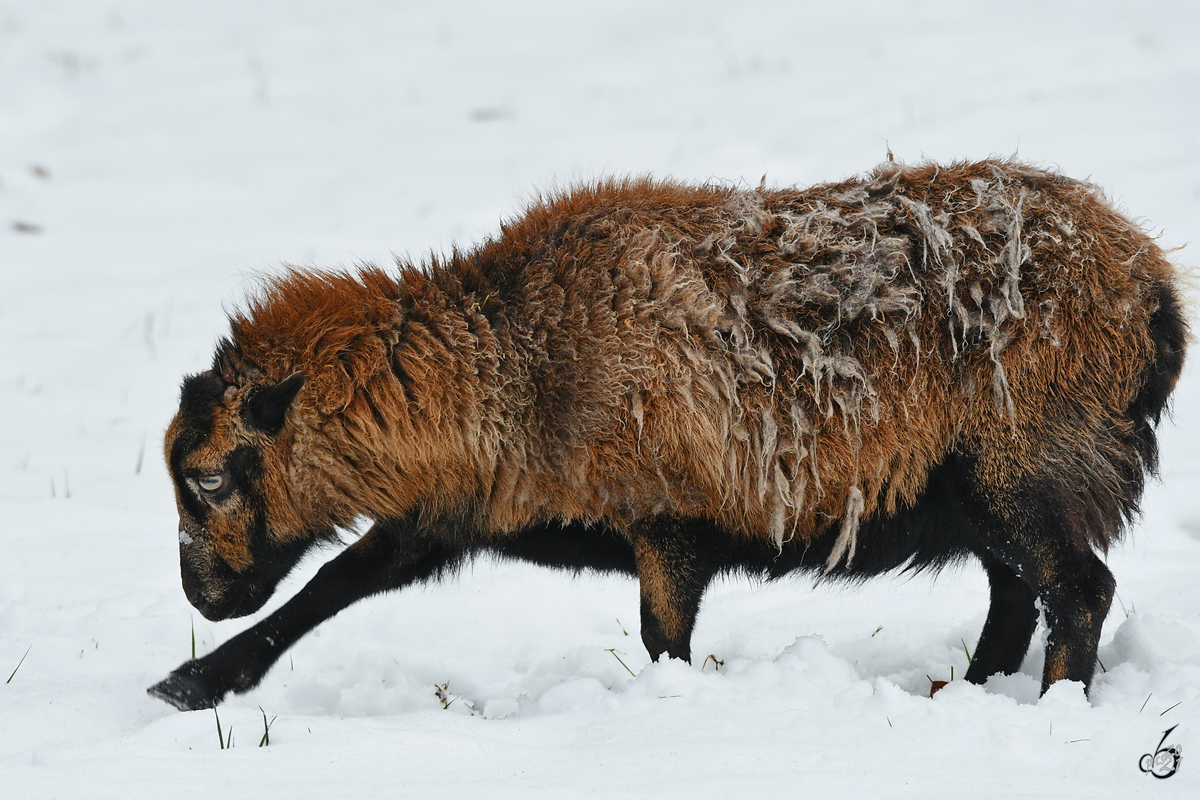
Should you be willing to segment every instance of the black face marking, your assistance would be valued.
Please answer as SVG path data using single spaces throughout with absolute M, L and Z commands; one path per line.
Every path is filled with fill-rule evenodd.
M 182 384 L 180 402 L 180 415 L 200 433 L 207 435 L 211 430 L 213 412 L 223 399 L 226 384 L 215 372 L 209 371 L 187 377 Z
M 189 497 L 198 497 L 200 501 L 198 508 L 206 510 L 210 505 L 218 505 L 227 499 L 236 491 L 240 491 L 249 503 L 256 508 L 263 505 L 252 491 L 261 475 L 261 458 L 257 450 L 252 446 L 244 445 L 231 452 L 227 459 L 224 469 L 215 473 L 190 470 L 182 467 L 182 457 L 177 471 L 181 484 L 187 486 L 190 491 L 182 493 Z M 220 484 L 211 490 L 206 490 L 203 483 L 210 478 L 217 478 Z
M 178 495 L 185 512 L 192 516 L 198 523 L 203 524 L 210 507 L 201 500 L 189 486 L 184 466 L 185 458 L 204 441 L 204 434 L 193 429 L 185 429 L 176 439 L 172 445 L 169 460 L 169 466 L 172 477 L 179 490 Z
M 261 463 L 261 456 L 257 449 L 247 444 L 234 449 L 230 454 L 227 460 L 225 469 L 229 479 L 227 485 L 241 489 L 246 492 L 253 505 L 257 507 L 263 505 L 257 495 L 249 490 L 256 486 L 262 472 Z
M 250 425 L 259 430 L 273 436 L 282 431 L 287 411 L 295 397 L 305 383 L 305 376 L 301 373 L 295 373 L 276 385 L 260 389 L 252 393 L 243 406 L 243 416 Z

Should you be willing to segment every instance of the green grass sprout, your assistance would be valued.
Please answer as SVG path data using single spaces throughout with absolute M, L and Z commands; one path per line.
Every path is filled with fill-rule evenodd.
M 233 728 L 231 726 L 227 735 L 223 735 L 223 733 L 216 704 L 212 705 L 216 722 L 219 745 L 221 750 L 230 749 L 233 747 Z
M 617 655 L 615 648 L 609 648 L 605 650 L 611 653 L 618 661 L 627 671 L 630 675 L 636 679 L 637 676 L 632 669 L 630 669 L 626 663 Z
M 273 717 L 268 721 L 264 710 L 260 707 L 259 707 L 262 714 L 264 726 L 264 733 L 260 740 L 259 745 L 260 748 L 270 745 L 269 732 L 270 727 L 277 718 L 277 716 Z
M 6 681 L 6 684 L 10 684 L 20 667 L 23 663 L 28 654 L 32 647 L 32 642 Z

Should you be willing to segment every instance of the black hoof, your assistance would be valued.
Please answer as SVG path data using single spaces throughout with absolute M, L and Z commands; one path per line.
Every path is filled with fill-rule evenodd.
M 198 710 L 211 708 L 218 704 L 227 692 L 227 689 L 216 689 L 204 680 L 203 670 L 197 662 L 188 662 L 170 674 L 166 679 L 147 689 L 148 694 L 166 702 L 180 710 Z

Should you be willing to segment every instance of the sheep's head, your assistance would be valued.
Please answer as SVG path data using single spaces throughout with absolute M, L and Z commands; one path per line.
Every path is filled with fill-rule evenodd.
M 333 535 L 332 526 L 307 524 L 296 500 L 299 491 L 288 482 L 291 447 L 294 435 L 288 412 L 306 380 L 297 373 L 281 381 L 230 385 L 215 371 L 187 377 L 182 386 L 180 409 L 165 435 L 165 456 L 175 487 L 179 516 L 180 563 L 183 587 L 189 601 L 208 619 L 217 620 L 250 614 L 262 607 L 278 584 L 316 541 Z

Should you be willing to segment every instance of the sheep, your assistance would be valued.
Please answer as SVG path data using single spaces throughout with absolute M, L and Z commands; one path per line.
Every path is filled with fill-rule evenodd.
M 177 498 L 182 582 L 188 601 L 212 621 L 258 611 L 303 554 L 363 517 L 373 525 L 279 609 L 203 658 L 186 662 L 148 692 L 182 709 L 204 708 L 256 686 L 283 652 L 314 627 L 361 598 L 447 575 L 476 554 L 637 576 L 642 640 L 651 658 L 690 659 L 690 638 L 703 595 L 713 576 L 734 571 L 770 579 L 798 570 L 850 582 L 898 569 L 934 571 L 974 555 L 989 577 L 990 607 L 966 680 L 1019 670 L 1042 609 L 1049 629 L 1041 690 L 1062 679 L 1091 684 L 1097 644 L 1116 584 L 1101 558 L 1137 514 L 1145 479 L 1157 469 L 1156 428 L 1182 367 L 1187 331 L 1173 268 L 1155 242 L 1086 183 L 1012 160 L 945 165 L 884 163 L 864 177 L 806 189 L 693 185 L 645 178 L 601 181 L 540 199 L 480 246 L 386 271 L 368 265 L 355 273 L 294 270 L 272 281 L 232 319 L 209 370 L 184 380 L 179 411 L 165 435 L 165 454 Z

